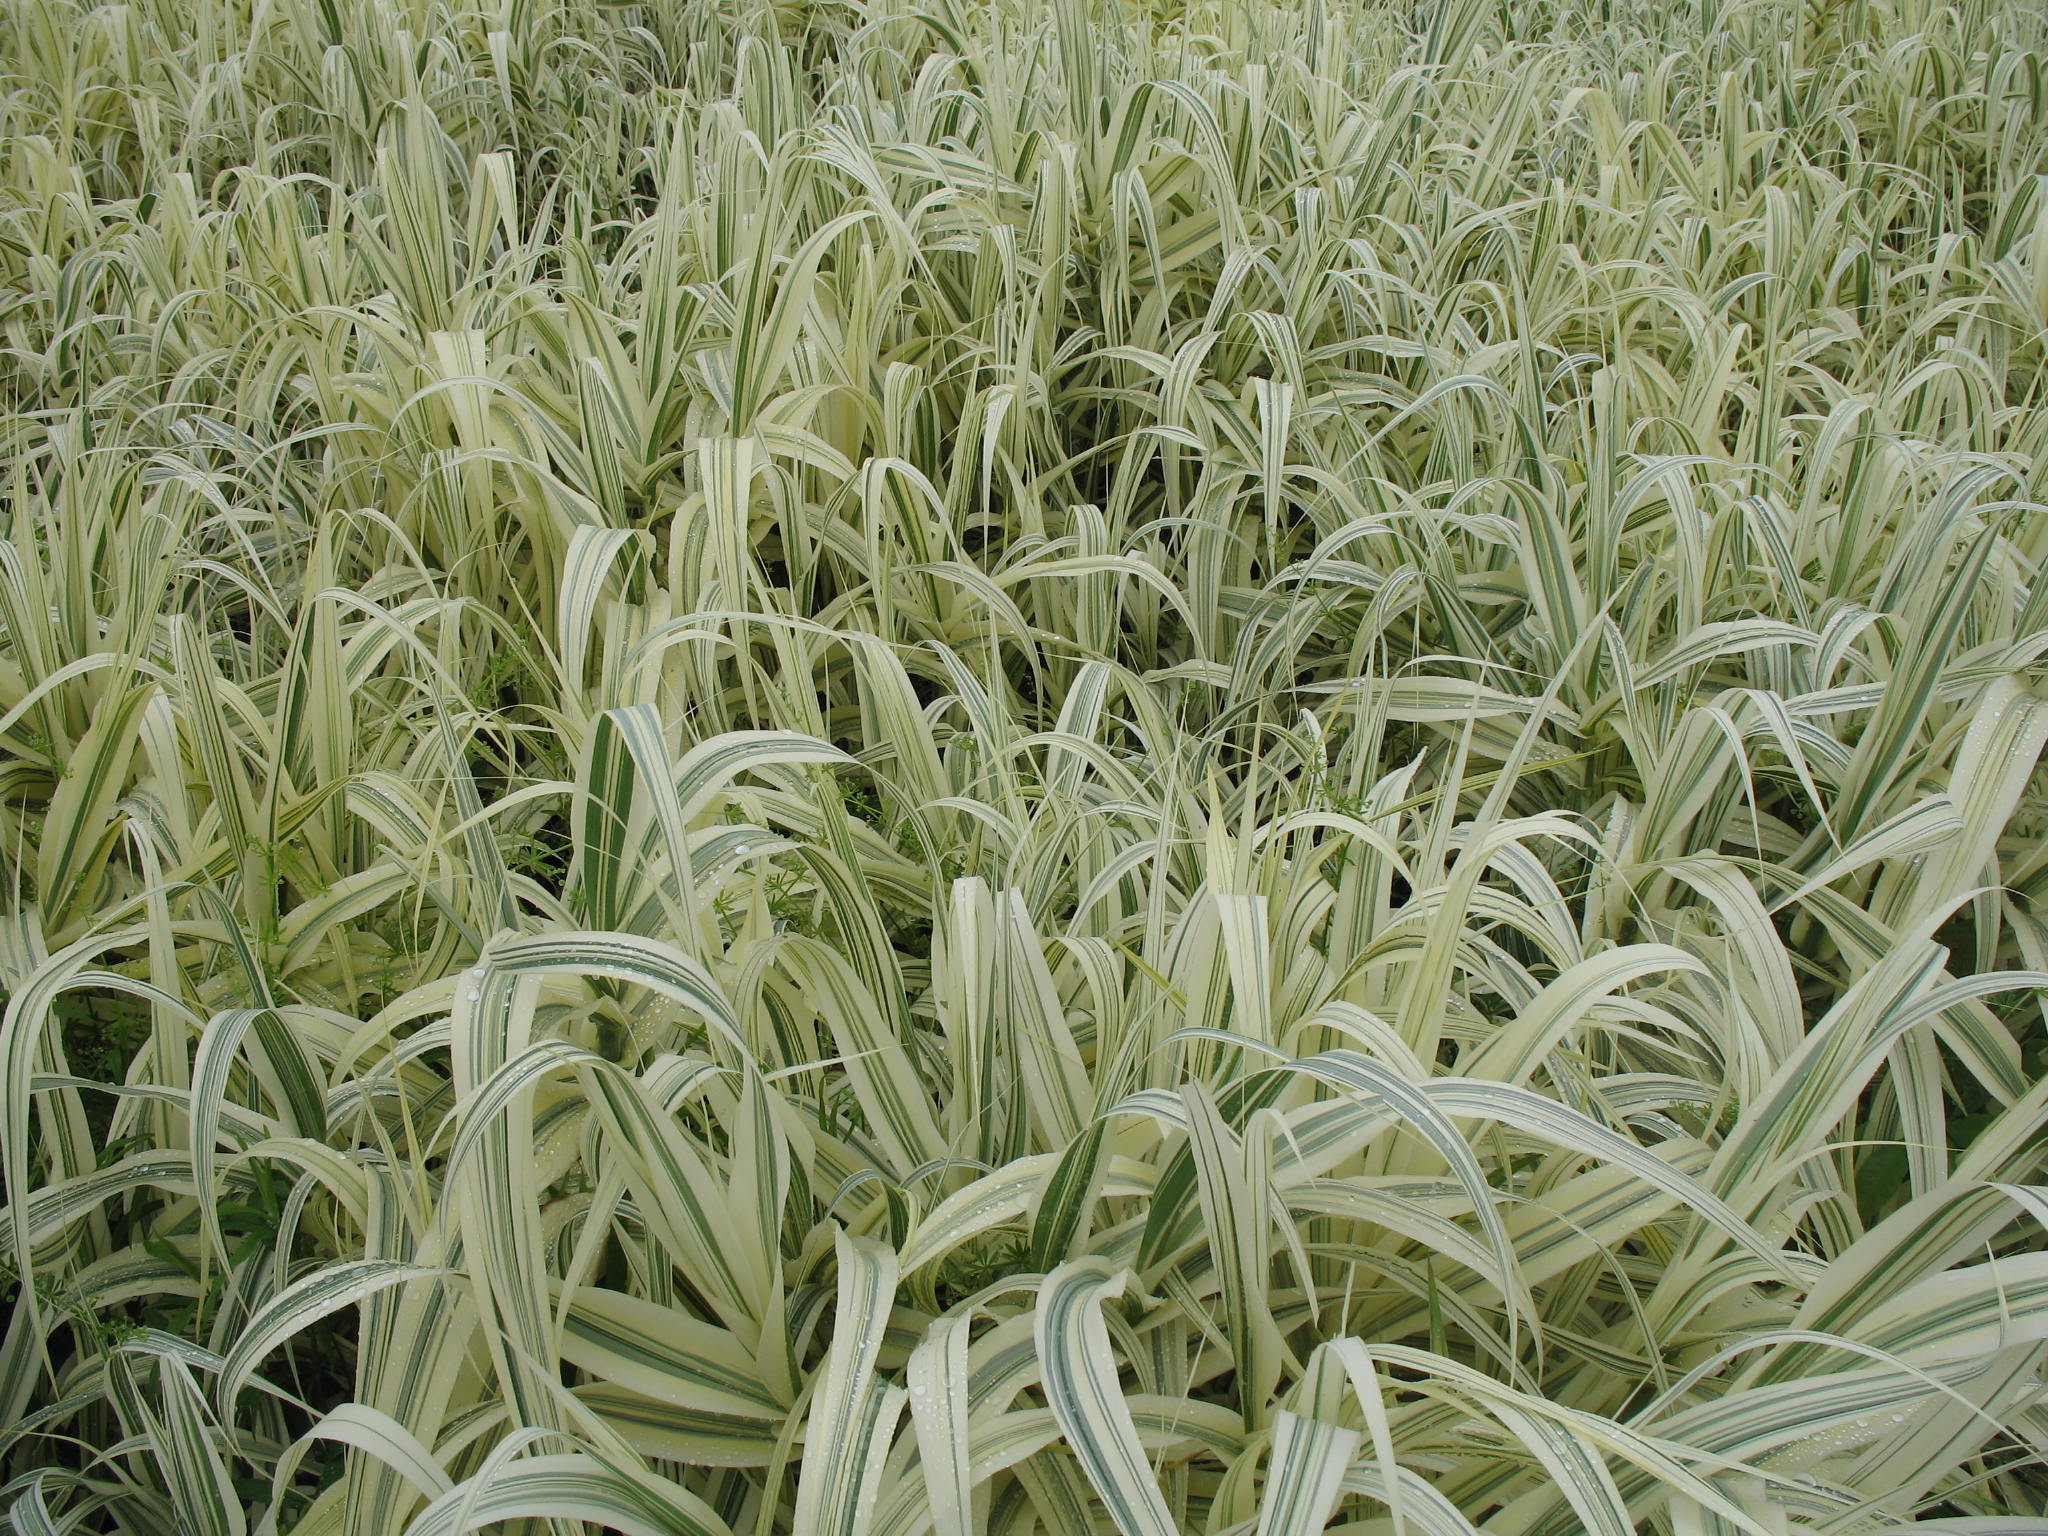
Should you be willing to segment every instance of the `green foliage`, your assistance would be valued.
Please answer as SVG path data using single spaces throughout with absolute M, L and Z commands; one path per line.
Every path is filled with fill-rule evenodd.
M 1994 1531 L 2047 1520 L 2048 902 L 2048 35 L 2037 5 L 1618 0 L 926 3 L 5 0 L 0 25 L 0 1229 L 0 1515 L 15 1531 L 434 1536 L 487 1526 L 749 1536 L 1239 1536 Z

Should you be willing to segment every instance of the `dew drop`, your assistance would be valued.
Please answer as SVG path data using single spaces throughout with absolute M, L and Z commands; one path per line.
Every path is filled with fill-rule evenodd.
M 483 967 L 479 966 L 472 969 L 470 973 L 473 978 L 482 979 L 486 973 Z
M 736 847 L 735 852 L 735 857 L 744 857 L 750 852 L 750 846 L 746 844 L 741 844 Z
M 481 991 L 473 989 L 468 992 L 468 1000 L 473 1001 L 479 1001 L 481 997 Z

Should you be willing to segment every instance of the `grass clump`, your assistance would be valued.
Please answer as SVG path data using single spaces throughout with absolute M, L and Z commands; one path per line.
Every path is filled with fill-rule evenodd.
M 2048 32 L 2027 5 L 1614 3 L 645 3 L 8 0 L 0 16 L 0 955 L 2 1512 L 14 1531 L 437 1536 L 485 1526 L 753 1536 L 1853 1534 L 2048 1520 L 2044 1194 L 2048 667 Z

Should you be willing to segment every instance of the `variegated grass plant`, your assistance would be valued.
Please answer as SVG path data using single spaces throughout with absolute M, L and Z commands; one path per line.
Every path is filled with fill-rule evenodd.
M 0 150 L 0 803 L 5 1332 L 0 1341 L 1 1504 L 16 1534 L 441 1536 L 481 1527 L 733 1536 L 1305 1536 L 1708 1536 L 2038 1529 L 2048 1512 L 2043 1164 L 2048 596 L 2048 48 L 2037 7 L 1977 0 L 1449 0 L 1439 3 L 596 0 L 6 0 Z

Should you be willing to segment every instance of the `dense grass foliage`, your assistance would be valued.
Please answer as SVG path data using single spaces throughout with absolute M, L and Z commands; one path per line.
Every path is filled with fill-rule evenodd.
M 1849 1534 L 2046 1515 L 2048 790 L 2037 762 L 2048 735 L 2048 43 L 2038 5 L 1880 0 L 1274 0 L 1167 3 L 758 0 L 7 0 L 0 12 L 0 985 L 2 1512 L 18 1534 L 448 1536 L 477 1526 L 727 1536 L 1307 1536 Z

